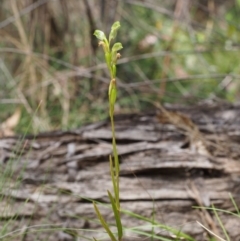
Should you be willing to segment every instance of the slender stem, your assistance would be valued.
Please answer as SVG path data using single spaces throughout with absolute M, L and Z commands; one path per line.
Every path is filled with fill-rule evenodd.
M 114 162 L 115 174 L 115 178 L 117 189 L 117 193 L 115 193 L 115 197 L 117 206 L 120 211 L 119 193 L 119 162 L 117 149 L 116 144 L 116 139 L 115 132 L 114 121 L 113 114 L 110 113 L 111 126 L 112 132 L 112 144 L 113 148 Z

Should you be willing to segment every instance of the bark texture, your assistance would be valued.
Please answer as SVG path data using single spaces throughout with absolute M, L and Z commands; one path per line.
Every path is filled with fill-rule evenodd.
M 154 218 L 159 223 L 173 227 L 192 236 L 200 241 L 209 240 L 208 233 L 195 221 L 198 221 L 218 235 L 225 238 L 214 213 L 210 210 L 193 208 L 195 206 L 215 207 L 237 213 L 229 196 L 230 192 L 239 208 L 240 204 L 240 150 L 239 146 L 240 136 L 240 105 L 234 104 L 206 102 L 193 107 L 171 106 L 150 113 L 121 115 L 116 116 L 115 120 L 117 141 L 120 160 L 121 176 L 120 180 L 122 208 L 150 219 Z M 56 241 L 71 240 L 85 240 L 82 236 L 101 238 L 108 241 L 107 236 L 97 221 L 93 206 L 89 199 L 108 203 L 107 190 L 112 190 L 109 172 L 109 156 L 112 152 L 110 122 L 106 120 L 101 122 L 88 125 L 76 130 L 64 132 L 58 131 L 32 136 L 4 138 L 0 139 L 1 155 L 0 164 L 1 184 L 0 188 L 1 194 L 0 218 L 1 231 L 6 224 L 5 234 L 15 230 L 13 234 L 0 240 L 52 240 Z M 125 240 L 148 240 L 129 230 L 133 227 L 143 225 L 139 230 L 152 233 L 151 224 L 123 213 L 122 217 L 125 230 Z M 232 240 L 240 240 L 240 217 L 219 212 L 220 217 Z M 114 224 L 113 215 L 108 206 L 98 204 L 103 215 L 109 222 Z M 153 229 L 156 234 L 174 238 L 170 231 L 165 231 L 160 226 Z

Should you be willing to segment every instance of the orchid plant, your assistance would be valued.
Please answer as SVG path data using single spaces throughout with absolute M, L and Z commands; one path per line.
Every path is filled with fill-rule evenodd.
M 116 73 L 117 67 L 116 69 L 117 60 L 122 56 L 117 52 L 123 48 L 121 43 L 119 42 L 112 44 L 112 41 L 116 38 L 118 29 L 120 28 L 120 22 L 117 21 L 112 25 L 108 40 L 104 32 L 99 30 L 95 30 L 94 35 L 98 38 L 99 42 L 99 46 L 102 46 L 104 51 L 105 56 L 105 60 L 109 71 L 111 80 L 110 81 L 108 93 L 109 99 L 109 113 L 111 124 L 112 133 L 112 137 L 113 157 L 111 156 L 109 157 L 110 163 L 110 170 L 112 182 L 114 192 L 114 196 L 108 189 L 108 193 L 109 199 L 111 204 L 115 219 L 117 228 L 117 239 L 111 230 L 109 226 L 101 214 L 95 202 L 94 207 L 101 224 L 105 229 L 112 241 L 121 241 L 123 236 L 123 230 L 121 220 L 121 215 L 119 195 L 119 173 L 120 171 L 116 140 L 114 122 L 114 108 L 117 96 Z

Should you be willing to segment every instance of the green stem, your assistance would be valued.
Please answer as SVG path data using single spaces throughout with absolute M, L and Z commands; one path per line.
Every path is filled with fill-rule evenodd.
M 116 145 L 116 141 L 115 130 L 114 123 L 113 112 L 112 114 L 110 113 L 111 126 L 112 132 L 112 143 L 113 149 L 114 161 L 115 175 L 115 179 L 117 188 L 117 192 L 115 193 L 115 197 L 118 210 L 120 210 L 119 192 L 119 171 L 120 173 L 119 163 L 118 154 Z

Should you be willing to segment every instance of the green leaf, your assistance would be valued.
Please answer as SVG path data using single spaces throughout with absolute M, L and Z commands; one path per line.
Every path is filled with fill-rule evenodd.
M 95 203 L 93 203 L 94 207 L 94 208 L 101 223 L 104 228 L 108 234 L 112 241 L 117 241 L 117 240 L 109 228 L 108 224 L 106 223 L 99 210 Z
M 120 23 L 121 22 L 117 21 L 115 22 L 114 22 L 111 28 L 111 30 L 114 29 L 116 30 L 120 28 Z
M 112 25 L 110 34 L 109 35 L 109 44 L 111 41 L 112 40 L 116 37 L 117 33 L 117 31 L 120 27 L 120 23 L 121 22 L 117 21 Z
M 119 42 L 118 42 L 114 44 L 111 51 L 112 64 L 116 64 L 117 60 L 117 51 L 121 50 L 123 47 L 121 43 Z
M 108 190 L 108 195 L 112 205 L 112 209 L 114 213 L 116 224 L 118 231 L 118 237 L 120 241 L 123 235 L 122 225 L 120 216 L 120 212 L 117 208 L 115 201 L 111 193 Z
M 121 43 L 119 42 L 118 42 L 114 44 L 112 48 L 112 54 L 113 52 L 117 53 L 117 51 L 121 50 L 123 47 Z
M 92 35 L 95 35 L 98 39 L 102 41 L 106 40 L 106 36 L 105 36 L 104 32 L 103 32 L 99 30 L 95 30 L 94 34 Z

